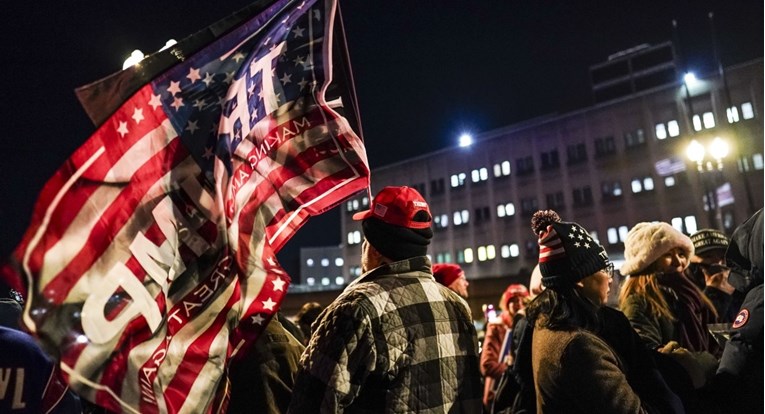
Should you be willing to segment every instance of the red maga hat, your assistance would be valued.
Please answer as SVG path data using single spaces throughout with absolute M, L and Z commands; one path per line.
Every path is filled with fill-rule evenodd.
M 464 271 L 458 265 L 449 263 L 437 263 L 432 265 L 432 269 L 434 277 L 436 281 L 447 287 L 464 274 Z
M 405 186 L 399 187 L 389 186 L 382 189 L 373 199 L 369 210 L 359 212 L 353 215 L 354 220 L 362 220 L 373 217 L 389 224 L 412 229 L 423 229 L 431 227 L 431 216 L 429 207 L 422 196 L 415 189 Z M 413 221 L 414 216 L 420 211 L 424 211 L 428 213 L 429 220 L 425 222 L 419 221 Z

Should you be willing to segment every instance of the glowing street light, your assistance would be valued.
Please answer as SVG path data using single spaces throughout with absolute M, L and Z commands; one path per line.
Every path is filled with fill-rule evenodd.
M 143 52 L 137 49 L 131 53 L 131 54 L 124 62 L 122 68 L 123 70 L 128 68 L 138 63 L 143 60 L 145 56 Z
M 687 72 L 684 76 L 684 82 L 689 86 L 693 86 L 697 80 L 696 75 L 692 72 Z
M 719 137 L 715 137 L 707 147 L 697 140 L 692 140 L 686 148 L 686 154 L 689 160 L 696 163 L 699 174 L 699 178 L 704 189 L 704 200 L 706 209 L 710 214 L 710 224 L 714 227 L 719 227 L 721 220 L 721 214 L 717 195 L 718 175 L 720 175 L 723 169 L 723 160 L 729 153 L 730 148 L 727 141 Z M 712 162 L 713 159 L 716 163 Z
M 459 138 L 459 146 L 462 147 L 467 147 L 473 144 L 473 137 L 469 134 L 467 133 L 463 133 Z

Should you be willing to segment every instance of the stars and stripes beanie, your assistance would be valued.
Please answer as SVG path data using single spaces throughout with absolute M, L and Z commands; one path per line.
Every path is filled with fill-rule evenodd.
M 563 222 L 557 213 L 552 210 L 536 211 L 531 220 L 531 226 L 538 239 L 539 249 L 539 266 L 542 276 L 542 284 L 547 288 L 563 287 L 570 286 L 588 276 L 608 267 L 611 263 L 604 248 L 579 224 L 571 222 Z

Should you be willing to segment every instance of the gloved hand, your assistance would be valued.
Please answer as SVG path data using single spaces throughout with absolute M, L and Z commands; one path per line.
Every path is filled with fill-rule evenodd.
M 694 388 L 698 389 L 704 386 L 715 374 L 719 362 L 714 356 L 707 352 L 691 352 L 684 348 L 680 347 L 676 341 L 671 341 L 663 347 L 659 349 L 659 352 L 669 355 L 684 368 L 691 378 Z

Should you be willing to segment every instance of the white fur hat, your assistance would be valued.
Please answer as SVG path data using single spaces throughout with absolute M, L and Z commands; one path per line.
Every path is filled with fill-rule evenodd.
M 663 222 L 641 222 L 636 225 L 628 232 L 625 244 L 625 261 L 620 270 L 621 275 L 630 275 L 635 274 L 644 269 L 655 261 L 661 256 L 673 248 L 682 248 L 689 258 L 695 250 L 691 239 L 667 223 Z

